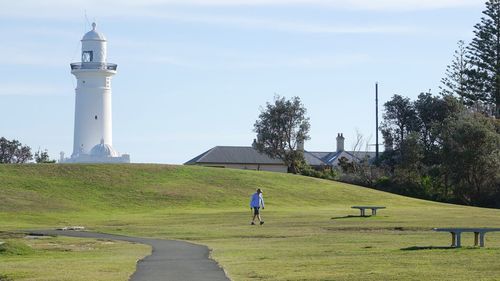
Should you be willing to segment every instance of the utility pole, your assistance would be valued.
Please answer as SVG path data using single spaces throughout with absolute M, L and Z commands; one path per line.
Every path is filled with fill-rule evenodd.
M 376 145 L 375 143 L 376 149 L 376 162 L 378 166 L 379 156 L 379 131 L 378 112 L 378 82 L 376 82 L 375 87 L 375 106 L 376 124 Z

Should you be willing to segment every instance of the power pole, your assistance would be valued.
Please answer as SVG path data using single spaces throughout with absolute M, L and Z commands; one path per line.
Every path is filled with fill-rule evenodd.
M 375 106 L 376 124 L 376 145 L 375 143 L 376 149 L 376 162 L 378 166 L 379 156 L 379 131 L 378 112 L 378 82 L 376 82 L 375 87 Z

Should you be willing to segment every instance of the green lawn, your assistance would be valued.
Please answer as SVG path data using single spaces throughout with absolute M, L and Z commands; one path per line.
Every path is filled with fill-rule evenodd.
M 0 240 L 4 240 L 4 244 L 0 245 L 0 280 L 47 280 L 56 281 L 71 280 L 86 281 L 90 280 L 113 281 L 128 280 L 129 276 L 135 271 L 136 261 L 151 252 L 150 246 L 122 242 L 90 239 L 70 238 L 60 237 L 24 238 L 24 235 L 0 233 Z
M 225 268 L 232 280 L 465 280 L 498 280 L 500 275 L 500 234 L 493 233 L 486 236 L 486 248 L 442 249 L 450 243 L 449 234 L 431 232 L 432 227 L 460 226 L 500 227 L 500 210 L 484 209 L 443 204 L 408 198 L 350 185 L 293 175 L 212 168 L 157 165 L 0 165 L 0 231 L 13 231 L 21 229 L 48 228 L 70 225 L 83 225 L 91 230 L 119 234 L 178 239 L 206 245 L 213 249 L 212 256 Z M 250 226 L 249 197 L 256 187 L 263 187 L 266 206 L 263 215 L 266 222 L 263 226 Z M 22 265 L 38 258 L 31 252 L 16 259 L 0 252 L 0 276 L 20 276 Z M 385 205 L 388 209 L 379 211 L 378 216 L 368 218 L 348 217 L 360 213 L 349 206 L 361 204 Z M 124 262 L 133 263 L 148 252 L 136 245 L 120 244 Z M 91 267 L 94 257 L 78 251 L 69 251 L 70 260 L 87 259 Z M 119 262 L 110 258 L 108 267 L 123 268 L 123 277 L 130 273 L 130 267 L 117 266 Z M 463 245 L 472 245 L 473 235 L 464 235 Z M 50 255 L 44 262 L 58 264 L 62 261 Z M 119 250 L 102 248 L 102 256 Z M 20 278 L 14 280 L 33 280 Z

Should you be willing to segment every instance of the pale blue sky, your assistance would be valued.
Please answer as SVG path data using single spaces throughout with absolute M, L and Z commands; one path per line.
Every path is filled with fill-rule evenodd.
M 118 63 L 118 72 L 113 81 L 113 145 L 119 152 L 131 154 L 131 162 L 182 163 L 216 145 L 250 145 L 255 135 L 252 130 L 261 106 L 272 100 L 275 93 L 288 97 L 299 96 L 307 108 L 311 121 L 311 140 L 306 143 L 306 150 L 331 151 L 335 149 L 335 136 L 342 131 L 346 137 L 346 148 L 350 149 L 357 130 L 374 143 L 374 82 L 380 81 L 380 106 L 396 93 L 414 98 L 423 90 L 438 93 L 441 78 L 450 62 L 458 40 L 470 41 L 473 27 L 480 19 L 484 4 L 481 0 L 184 0 L 46 1 L 2 0 L 0 4 L 0 31 L 2 38 L 0 46 L 0 136 L 17 139 L 33 148 L 46 148 L 54 159 L 61 152 L 72 153 L 75 79 L 70 73 L 69 63 L 80 61 L 80 38 L 91 28 L 84 15 L 86 11 L 89 22 L 97 21 L 97 29 L 108 37 L 108 62 Z

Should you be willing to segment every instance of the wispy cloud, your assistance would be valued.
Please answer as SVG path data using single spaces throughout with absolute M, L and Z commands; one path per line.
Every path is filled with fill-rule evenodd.
M 31 50 L 19 50 L 19 52 L 6 53 L 0 51 L 4 56 L 0 57 L 0 64 L 5 66 L 9 65 L 24 66 L 49 67 L 64 67 L 69 68 L 69 63 L 73 61 L 62 56 L 53 58 L 45 56 L 49 52 L 43 52 Z
M 475 0 L 148 0 L 138 2 L 131 0 L 125 2 L 129 5 L 146 7 L 144 6 L 179 5 L 215 6 L 314 6 L 327 7 L 333 9 L 366 10 L 388 10 L 392 11 L 399 10 L 421 10 L 477 6 L 484 5 L 483 1 Z
M 133 64 L 145 64 L 169 65 L 200 70 L 208 70 L 219 69 L 223 70 L 246 69 L 277 69 L 281 68 L 312 69 L 332 69 L 362 64 L 371 62 L 372 58 L 369 55 L 361 53 L 345 53 L 332 55 L 328 54 L 323 55 L 317 54 L 309 55 L 305 54 L 297 55 L 288 55 L 272 53 L 264 54 L 256 54 L 241 52 L 235 53 L 222 51 L 217 53 L 213 53 L 209 56 L 181 56 L 171 57 L 153 53 L 149 54 L 146 53 L 138 54 L 129 62 Z
M 179 131 L 174 134 L 144 134 L 132 136 L 128 136 L 122 140 L 122 143 L 141 143 L 145 142 L 150 144 L 155 143 L 163 144 L 167 142 L 188 142 L 199 143 L 199 140 L 202 139 L 206 142 L 211 142 L 234 143 L 242 139 L 248 139 L 249 135 L 251 136 L 251 133 L 229 133 L 223 134 L 211 132 L 183 132 Z
M 0 2 L 0 16 L 6 18 L 34 18 L 82 21 L 84 11 L 88 10 L 90 17 L 111 19 L 116 18 L 133 20 L 146 18 L 166 21 L 196 23 L 216 25 L 238 28 L 270 30 L 284 32 L 294 32 L 328 34 L 396 33 L 406 33 L 418 31 L 418 27 L 395 24 L 375 24 L 371 23 L 357 24 L 322 23 L 303 19 L 278 19 L 270 17 L 263 17 L 249 16 L 245 13 L 244 6 L 266 6 L 278 8 L 285 7 L 323 7 L 334 10 L 362 10 L 391 11 L 418 10 L 474 6 L 483 5 L 477 0 L 145 0 L 141 1 L 131 0 L 81 0 L 67 1 L 49 0 L 41 1 L 18 0 Z M 49 33 L 58 32 L 65 37 L 74 36 L 74 32 L 62 31 L 52 31 L 47 28 L 28 31 L 30 33 Z M 237 8 L 241 7 L 242 9 L 221 10 L 214 13 L 213 9 L 183 9 L 195 7 L 200 8 L 213 6 Z
M 0 96 L 64 96 L 71 92 L 71 89 L 61 87 L 54 85 L 45 85 L 20 83 L 18 84 L 10 84 L 0 83 Z
M 403 33 L 414 32 L 418 30 L 416 27 L 401 25 L 389 25 L 371 24 L 353 25 L 325 24 L 310 22 L 305 22 L 298 20 L 293 21 L 287 20 L 282 20 L 266 18 L 258 18 L 231 16 L 211 15 L 204 14 L 172 13 L 165 13 L 151 12 L 148 17 L 181 22 L 188 22 L 225 25 L 230 27 L 234 27 L 254 29 L 261 29 L 290 32 L 317 33 L 346 34 L 375 33 Z
M 242 60 L 237 60 L 227 65 L 227 67 L 250 69 L 288 68 L 307 69 L 329 69 L 345 67 L 370 62 L 370 58 L 367 54 L 343 53 L 345 54 L 327 55 L 314 55 L 308 56 L 304 55 L 298 56 L 280 56 L 256 57 L 248 57 Z
M 308 7 L 322 7 L 335 10 L 380 11 L 403 11 L 430 10 L 452 8 L 479 7 L 484 5 L 484 1 L 478 0 L 140 0 L 74 0 L 70 1 L 50 0 L 39 1 L 31 0 L 18 0 L 14 1 L 1 1 L 0 6 L 0 15 L 4 18 L 27 18 L 64 19 L 83 20 L 83 11 L 88 10 L 91 17 L 105 18 L 142 17 L 148 17 L 160 11 L 170 11 L 179 7 L 230 7 L 234 8 L 251 6 L 256 7 Z

